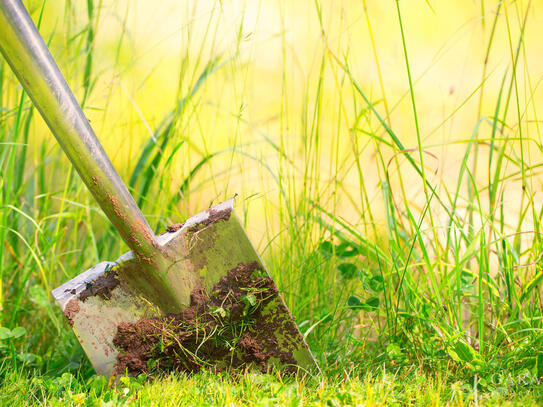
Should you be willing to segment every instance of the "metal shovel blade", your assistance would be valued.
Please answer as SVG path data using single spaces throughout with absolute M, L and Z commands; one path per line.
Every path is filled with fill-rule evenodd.
M 157 363 L 162 363 L 167 351 L 157 351 L 185 338 L 184 342 L 175 347 L 177 355 L 185 348 L 186 354 L 181 356 L 177 366 L 184 370 L 197 371 L 200 367 L 225 368 L 232 365 L 254 367 L 264 371 L 274 367 L 284 371 L 313 370 L 318 367 L 292 317 L 234 211 L 231 199 L 192 217 L 177 230 L 158 236 L 160 244 L 176 247 L 181 254 L 179 260 L 184 265 L 180 269 L 187 281 L 192 282 L 186 308 L 177 315 L 161 318 L 159 310 L 132 290 L 129 284 L 118 277 L 119 268 L 136 266 L 130 251 L 114 262 L 102 262 L 52 291 L 97 373 L 109 376 L 140 368 L 144 370 Z M 133 342 L 134 338 L 148 345 L 149 349 L 135 351 Z M 213 335 L 222 335 L 225 339 L 221 350 Z M 156 334 L 161 330 L 166 332 L 150 340 L 149 332 Z M 119 338 L 122 333 L 131 335 Z

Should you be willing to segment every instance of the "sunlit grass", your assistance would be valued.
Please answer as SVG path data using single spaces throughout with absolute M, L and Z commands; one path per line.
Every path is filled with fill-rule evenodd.
M 175 374 L 147 383 L 144 377 L 132 378 L 124 377 L 115 385 L 108 385 L 103 377 L 93 377 L 86 381 L 67 373 L 55 378 L 36 376 L 31 377 L 12 374 L 0 385 L 0 399 L 4 404 L 19 405 L 29 404 L 58 405 L 133 405 L 137 406 L 206 405 L 252 406 L 257 405 L 327 406 L 332 405 L 402 406 L 407 404 L 417 406 L 440 405 L 463 406 L 475 405 L 496 406 L 536 406 L 538 395 L 526 390 L 531 383 L 527 377 L 517 379 L 498 374 L 493 377 L 490 391 L 480 392 L 475 384 L 451 381 L 446 371 L 430 377 L 415 370 L 389 372 L 378 368 L 374 373 L 361 376 L 346 371 L 342 378 L 295 378 L 266 374 L 242 373 L 236 376 L 204 372 L 191 376 Z

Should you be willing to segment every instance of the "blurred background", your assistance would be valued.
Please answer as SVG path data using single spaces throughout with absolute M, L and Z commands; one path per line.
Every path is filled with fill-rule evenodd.
M 164 181 L 160 187 L 168 196 L 177 193 L 181 182 L 202 158 L 217 153 L 201 170 L 191 189 L 198 189 L 199 194 L 188 194 L 180 203 L 191 213 L 202 210 L 202 205 L 240 194 L 244 203 L 261 212 L 265 201 L 280 205 L 276 174 L 288 173 L 289 193 L 299 194 L 309 167 L 317 196 L 355 225 L 360 219 L 360 176 L 353 160 L 358 156 L 371 208 L 382 218 L 383 212 L 379 183 L 383 175 L 376 154 L 375 139 L 363 133 L 369 131 L 387 138 L 375 117 L 358 117 L 362 108 L 349 80 L 335 58 L 346 64 L 356 81 L 407 149 L 417 147 L 417 132 L 413 115 L 404 53 L 395 2 L 359 1 L 334 2 L 230 1 L 209 1 L 190 2 L 100 1 L 87 7 L 77 2 L 50 2 L 30 1 L 26 3 L 35 17 L 42 16 L 40 29 L 78 97 L 108 153 L 126 180 L 134 169 L 139 151 L 174 109 L 184 110 L 176 122 L 168 152 L 183 141 L 166 170 L 159 173 Z M 537 2 L 517 2 L 501 10 L 502 18 L 494 25 L 498 2 L 468 0 L 430 4 L 422 0 L 411 3 L 401 11 L 418 116 L 418 124 L 428 172 L 437 184 L 455 183 L 467 141 L 471 138 L 481 117 L 493 116 L 503 76 L 517 58 L 517 75 L 511 103 L 518 99 L 525 135 L 525 159 L 528 164 L 540 160 L 538 122 L 535 108 L 542 97 L 538 87 L 543 69 L 538 47 L 541 13 L 536 13 Z M 516 213 L 520 182 L 507 182 L 507 204 Z M 39 118 L 30 136 L 46 140 L 53 152 L 57 147 Z M 416 179 L 410 179 L 408 197 L 423 204 L 423 185 Z M 487 183 L 486 159 L 479 157 L 480 168 L 474 176 Z M 262 218 L 256 215 L 249 226 L 256 235 L 263 230 Z M 493 127 L 483 125 L 478 131 L 478 139 L 489 139 Z M 379 147 L 386 162 L 397 152 L 383 144 Z M 513 139 L 519 136 L 518 125 L 511 124 L 506 137 Z M 3 96 L 5 104 L 16 101 L 15 88 Z M 518 145 L 510 143 L 505 150 L 519 155 Z M 510 107 L 506 119 L 515 119 L 518 112 Z M 391 168 L 390 182 L 397 183 L 396 168 Z M 340 182 L 344 197 L 332 193 Z M 482 147 L 479 155 L 487 156 L 490 149 Z M 147 213 L 150 217 L 160 214 L 160 210 Z M 517 57 L 521 33 L 524 39 Z M 488 53 L 490 36 L 494 45 Z M 410 172 L 404 162 L 400 168 Z

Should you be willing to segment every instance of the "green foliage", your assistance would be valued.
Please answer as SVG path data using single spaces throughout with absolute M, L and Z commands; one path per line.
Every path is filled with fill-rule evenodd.
M 26 335 L 27 331 L 24 327 L 15 327 L 15 328 L 11 330 L 5 327 L 0 327 L 0 340 L 4 340 L 15 339 L 20 337 Z
M 476 404 L 483 406 L 521 406 L 536 405 L 542 396 L 541 390 L 532 387 L 536 382 L 533 376 L 527 373 L 516 376 L 497 373 L 487 380 L 476 378 L 470 383 L 451 381 L 449 376 L 430 377 L 412 370 L 380 371 L 360 377 L 338 378 L 283 377 L 270 374 L 243 373 L 234 378 L 224 374 L 217 374 L 207 371 L 191 376 L 174 374 L 148 382 L 146 375 L 135 377 L 122 377 L 114 383 L 107 383 L 103 377 L 94 376 L 86 380 L 68 373 L 53 378 L 37 375 L 32 376 L 20 375 L 13 372 L 0 384 L 0 403 L 8 405 L 22 405 L 37 399 L 52 406 L 69 405 L 131 406 L 210 405 L 234 405 L 238 406 L 253 405 L 321 406 L 338 405 L 381 405 L 400 406 L 408 404 L 415 406 L 435 405 L 466 406 Z

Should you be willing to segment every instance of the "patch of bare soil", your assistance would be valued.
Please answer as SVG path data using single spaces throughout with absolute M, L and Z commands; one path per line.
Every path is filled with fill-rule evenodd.
M 195 224 L 188 229 L 189 232 L 195 232 L 220 220 L 228 220 L 231 214 L 231 208 L 227 208 L 222 210 L 217 210 L 213 208 L 207 210 L 209 215 L 207 219 Z M 185 224 L 185 222 L 180 223 L 175 223 L 167 227 L 166 230 L 167 233 L 172 233 L 176 232 L 182 228 Z
M 254 262 L 250 264 L 240 264 L 222 277 L 209 294 L 203 287 L 192 290 L 190 307 L 181 312 L 160 318 L 142 319 L 136 322 L 124 322 L 119 325 L 113 343 L 119 350 L 114 374 L 128 373 L 133 375 L 173 370 L 195 372 L 206 366 L 217 371 L 242 368 L 248 365 L 257 366 L 263 373 L 270 370 L 272 360 L 286 367 L 284 371 L 296 372 L 296 362 L 289 348 L 300 342 L 299 333 L 287 310 L 278 297 L 278 291 L 273 281 L 262 272 L 258 263 Z
M 179 230 L 184 226 L 184 222 L 182 223 L 177 223 L 170 225 L 166 228 L 166 231 L 169 233 L 173 233 Z
M 77 299 L 71 299 L 66 305 L 64 309 L 64 314 L 70 326 L 73 327 L 74 322 L 73 319 L 75 316 L 80 310 L 80 308 L 79 303 Z
M 87 282 L 86 288 L 78 295 L 79 300 L 84 301 L 88 298 L 94 296 L 99 296 L 108 301 L 111 295 L 111 291 L 121 283 L 117 276 L 114 272 L 110 271 L 102 275 L 95 280 L 91 282 Z
M 201 222 L 195 224 L 188 229 L 189 232 L 195 232 L 208 226 L 218 221 L 223 220 L 229 220 L 231 213 L 231 208 L 227 208 L 222 210 L 217 210 L 213 208 L 208 209 L 209 216 Z

